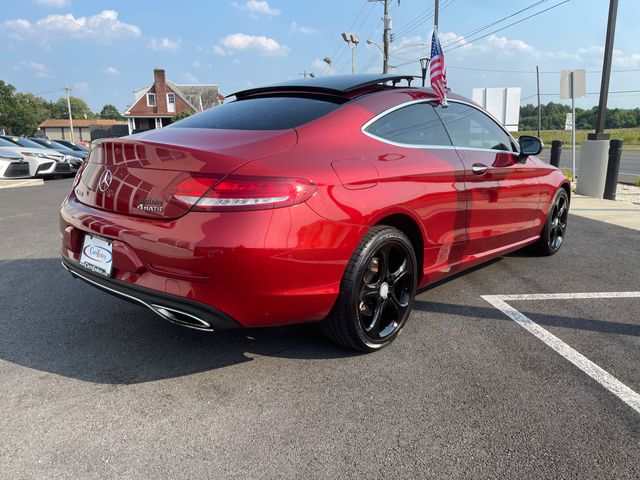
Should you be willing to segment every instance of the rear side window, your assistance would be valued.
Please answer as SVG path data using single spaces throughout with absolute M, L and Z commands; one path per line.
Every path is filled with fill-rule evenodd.
M 455 146 L 465 148 L 477 148 L 510 151 L 514 151 L 510 136 L 493 120 L 488 116 L 477 109 L 467 105 L 451 102 L 448 107 L 438 107 L 437 112 L 445 126 Z
M 316 98 L 297 96 L 270 96 L 244 99 L 234 101 L 217 106 L 171 125 L 173 127 L 249 130 L 283 130 L 298 127 L 329 113 L 339 107 L 342 101 L 334 101 Z
M 366 128 L 366 132 L 382 139 L 402 144 L 417 145 L 435 145 L 450 146 L 451 142 L 443 125 L 431 105 L 427 103 L 419 103 L 397 109 L 380 118 Z

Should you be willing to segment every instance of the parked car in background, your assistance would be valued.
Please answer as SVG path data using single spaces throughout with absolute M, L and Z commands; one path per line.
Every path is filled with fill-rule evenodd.
M 162 128 L 123 138 L 97 140 L 61 209 L 62 265 L 77 277 L 105 291 L 139 303 L 166 320 L 195 329 L 214 331 L 236 326 L 253 327 L 318 322 L 329 337 L 346 346 L 371 353 L 391 343 L 408 319 L 417 289 L 497 257 L 530 245 L 539 256 L 558 252 L 565 238 L 571 186 L 560 170 L 536 158 L 543 146 L 539 138 L 522 135 L 518 141 L 486 111 L 466 98 L 451 94 L 448 107 L 442 107 L 432 89 L 397 86 L 400 81 L 414 78 L 400 75 L 349 75 L 300 80 L 237 92 L 236 99 Z
M 44 138 L 38 137 L 29 137 L 29 140 L 33 141 L 37 143 L 46 148 L 52 149 L 62 154 L 67 156 L 67 161 L 73 165 L 75 169 L 79 168 L 88 155 L 88 153 L 84 152 L 76 151 L 55 141 Z
M 0 147 L 0 178 L 5 179 L 9 178 L 13 179 L 18 178 L 28 178 L 31 176 L 30 171 L 29 164 L 20 153 L 15 152 L 13 148 L 4 148 Z
M 70 141 L 64 140 L 54 140 L 54 141 L 75 151 L 89 153 L 90 149 L 83 144 L 85 143 L 74 143 Z
M 65 175 L 74 174 L 77 170 L 68 160 L 64 155 L 54 150 L 45 148 L 37 143 L 23 137 L 9 136 L 0 136 L 0 147 L 6 150 L 10 150 L 21 156 L 29 165 L 30 176 L 47 177 L 58 175 Z

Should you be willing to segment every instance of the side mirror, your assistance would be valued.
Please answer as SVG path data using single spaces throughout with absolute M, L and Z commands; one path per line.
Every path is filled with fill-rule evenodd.
M 542 150 L 544 146 L 543 142 L 538 137 L 532 136 L 524 135 L 519 137 L 520 151 L 521 156 L 538 155 Z

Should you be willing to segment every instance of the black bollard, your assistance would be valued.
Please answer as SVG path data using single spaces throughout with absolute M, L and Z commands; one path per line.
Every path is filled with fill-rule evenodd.
M 623 140 L 619 139 L 612 139 L 610 142 L 610 146 L 608 156 L 608 163 L 604 194 L 604 199 L 615 200 L 619 173 L 620 164 L 622 152 Z
M 550 164 L 558 168 L 560 164 L 560 159 L 562 148 L 563 142 L 559 140 L 553 140 L 551 144 Z

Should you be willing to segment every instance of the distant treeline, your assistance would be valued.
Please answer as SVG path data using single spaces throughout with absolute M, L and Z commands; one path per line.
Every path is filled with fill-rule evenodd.
M 9 134 L 18 135 L 33 135 L 41 122 L 49 118 L 60 119 L 66 119 L 69 115 L 67 100 L 64 96 L 53 102 L 31 93 L 18 92 L 14 86 L 0 80 L 0 129 Z M 110 104 L 105 105 L 99 113 L 92 112 L 89 107 L 82 99 L 71 96 L 69 102 L 73 119 L 91 119 L 96 118 L 121 120 L 122 118 L 116 107 Z
M 556 130 L 565 128 L 566 113 L 571 112 L 571 107 L 567 105 L 551 102 L 541 105 L 541 128 L 544 130 Z M 609 129 L 618 128 L 632 128 L 640 126 L 640 108 L 628 109 L 623 109 L 616 108 L 612 109 L 607 109 L 605 128 Z M 528 104 L 520 107 L 520 121 L 519 126 L 520 130 L 536 130 L 538 121 L 537 106 L 532 104 Z M 576 108 L 576 125 L 577 129 L 594 129 L 597 115 L 598 107 L 595 106 L 589 109 L 584 109 Z

